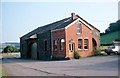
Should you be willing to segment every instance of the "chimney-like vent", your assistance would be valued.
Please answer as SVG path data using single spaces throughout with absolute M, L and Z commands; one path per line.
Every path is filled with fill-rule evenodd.
M 71 16 L 72 20 L 76 19 L 78 17 L 74 14 L 76 13 L 71 13 Z

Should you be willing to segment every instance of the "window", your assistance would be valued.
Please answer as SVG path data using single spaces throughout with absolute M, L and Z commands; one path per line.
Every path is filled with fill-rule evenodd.
M 54 40 L 53 43 L 53 50 L 56 51 L 57 49 L 57 40 Z
M 77 28 L 80 28 L 81 25 L 80 22 L 77 24 Z
M 80 29 L 77 29 L 77 34 L 80 34 Z
M 63 50 L 64 48 L 64 44 L 65 40 L 64 39 L 60 39 L 60 50 Z
M 78 39 L 78 50 L 81 50 L 82 48 L 82 39 Z
M 88 48 L 88 39 L 84 39 L 84 49 L 87 50 Z
M 71 44 L 69 44 L 69 49 L 71 52 Z
M 69 45 L 69 49 L 72 53 L 74 50 L 74 43 L 70 43 Z
M 72 44 L 72 52 L 74 49 L 74 44 Z
M 81 24 L 79 22 L 77 25 L 77 34 L 80 34 L 81 32 Z
M 47 40 L 45 40 L 44 43 L 44 50 L 47 51 Z

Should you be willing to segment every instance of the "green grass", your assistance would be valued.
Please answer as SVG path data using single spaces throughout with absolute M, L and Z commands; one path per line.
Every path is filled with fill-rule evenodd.
M 0 78 L 3 76 L 7 76 L 7 74 L 6 70 L 2 67 L 1 69 L 0 67 Z
M 108 48 L 108 46 L 100 46 L 100 50 L 104 50 Z
M 7 74 L 1 64 L 0 69 L 0 78 L 3 76 L 6 76 Z
M 2 77 L 2 66 L 0 66 L 0 78 Z
M 102 43 L 100 44 L 112 44 L 112 42 L 119 38 L 120 38 L 119 34 L 120 36 L 120 31 L 115 32 L 111 33 L 101 36 L 100 42 Z

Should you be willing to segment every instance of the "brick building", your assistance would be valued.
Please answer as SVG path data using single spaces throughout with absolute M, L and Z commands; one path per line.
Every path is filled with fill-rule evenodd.
M 41 59 L 43 60 L 55 58 L 58 59 L 73 58 L 74 56 L 74 52 L 77 51 L 78 51 L 81 57 L 85 57 L 93 55 L 93 50 L 98 49 L 100 45 L 100 31 L 95 27 L 82 18 L 78 15 L 75 15 L 75 13 L 71 13 L 71 17 L 66 18 L 56 22 L 40 27 L 39 27 L 36 29 L 21 37 L 20 40 L 20 44 L 21 56 L 22 58 L 33 59 Z

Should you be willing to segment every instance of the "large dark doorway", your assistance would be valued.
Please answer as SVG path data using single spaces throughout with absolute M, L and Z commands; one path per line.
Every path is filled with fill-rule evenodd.
M 35 41 L 31 46 L 31 58 L 33 59 L 37 59 L 37 43 Z
M 97 49 L 97 43 L 95 39 L 93 37 L 92 39 L 92 43 L 93 51 Z
M 30 59 L 38 59 L 38 57 L 37 44 L 36 39 L 28 39 L 27 43 L 28 41 L 28 45 L 27 58 Z

